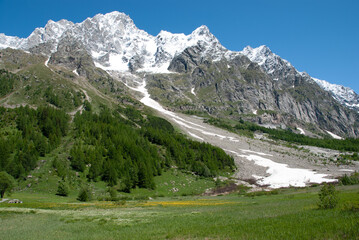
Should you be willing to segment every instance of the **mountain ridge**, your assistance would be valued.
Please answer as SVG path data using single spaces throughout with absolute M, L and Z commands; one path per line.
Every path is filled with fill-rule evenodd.
M 311 84 L 316 84 L 336 101 L 347 108 L 352 109 L 359 107 L 359 99 L 355 92 L 342 86 L 327 88 L 322 86 L 329 86 L 296 69 L 287 61 L 275 54 L 266 46 L 261 46 L 257 48 L 247 47 L 238 52 L 227 50 L 210 31 L 207 26 L 203 25 L 194 30 L 191 34 L 173 34 L 162 30 L 157 36 L 153 36 L 142 30 L 137 28 L 132 19 L 128 15 L 116 11 L 106 14 L 98 14 L 79 23 L 75 23 L 65 20 L 56 22 L 49 20 L 45 27 L 35 29 L 28 38 L 7 37 L 3 34 L 0 35 L 0 48 L 11 47 L 50 57 L 49 62 L 58 64 L 63 63 L 75 73 L 87 74 L 82 70 L 81 59 L 71 63 L 73 56 L 66 60 L 66 49 L 71 47 L 77 41 L 76 52 L 81 51 L 82 59 L 89 63 L 91 69 L 97 67 L 107 71 L 129 72 L 139 74 L 143 72 L 153 74 L 164 74 L 183 73 L 190 74 L 188 85 L 182 90 L 191 89 L 191 96 L 195 89 L 211 87 L 215 83 L 215 90 L 218 95 L 217 104 L 221 103 L 241 114 L 253 113 L 261 110 L 271 114 L 278 109 L 284 113 L 288 112 L 300 120 L 317 124 L 324 114 L 326 130 L 335 129 L 336 133 L 355 135 L 357 130 L 351 127 L 349 131 L 346 125 L 352 124 L 355 118 L 351 113 L 346 113 L 332 104 L 320 102 L 311 98 L 316 95 L 300 88 L 312 89 Z M 268 114 L 264 122 L 274 122 L 283 121 L 283 116 Z M 236 83 L 244 79 L 249 84 L 253 84 L 248 93 L 244 93 L 242 88 L 246 85 Z M 216 111 L 220 108 L 200 104 L 208 112 Z M 218 83 L 218 79 L 223 79 L 222 72 L 228 72 L 225 78 L 226 83 Z M 341 122 L 340 116 L 347 118 L 348 123 Z M 262 122 L 264 117 L 258 117 L 253 121 Z M 319 104 L 327 113 L 317 110 Z M 177 97 L 182 98 L 187 96 L 181 92 Z M 224 102 L 228 101 L 235 101 L 233 106 Z M 180 89 L 171 83 L 173 89 Z M 335 118 L 335 128 L 331 127 Z M 214 75 L 217 79 L 209 81 Z M 207 80 L 200 78 L 207 75 Z M 341 92 L 337 89 L 347 89 Z M 233 68 L 240 69 L 233 72 Z M 195 87 L 196 82 L 201 85 Z M 263 93 L 270 90 L 272 93 Z M 187 106 L 181 106 L 183 110 Z M 232 78 L 229 82 L 228 77 Z

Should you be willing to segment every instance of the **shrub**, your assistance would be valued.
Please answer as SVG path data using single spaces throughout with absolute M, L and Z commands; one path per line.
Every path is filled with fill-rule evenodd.
M 349 176 L 345 174 L 340 180 L 340 183 L 344 185 L 350 185 L 359 184 L 359 173 L 357 172 Z
M 5 193 L 6 192 L 10 192 L 14 186 L 15 184 L 14 178 L 6 172 L 2 171 L 1 173 L 0 171 L 0 192 L 1 198 L 3 198 Z
M 338 193 L 334 185 L 329 185 L 325 183 L 321 189 L 319 193 L 319 198 L 318 207 L 324 209 L 331 209 L 335 208 L 338 203 L 339 199 L 338 198 Z
M 111 187 L 109 189 L 108 187 L 108 192 L 110 196 L 109 200 L 112 201 L 118 201 L 119 199 L 117 196 L 117 190 L 115 188 Z
M 79 193 L 77 200 L 84 202 L 88 201 L 90 200 L 90 196 L 89 192 L 87 188 L 82 188 Z
M 56 194 L 56 195 L 63 196 L 68 196 L 69 192 L 69 188 L 67 184 L 63 181 L 62 181 L 60 182 L 59 183 L 58 188 Z

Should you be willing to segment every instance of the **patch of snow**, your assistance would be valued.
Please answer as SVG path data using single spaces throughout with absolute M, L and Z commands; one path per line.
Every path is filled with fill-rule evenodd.
M 124 61 L 123 57 L 125 56 L 118 54 L 110 54 L 109 57 L 109 66 L 107 67 L 103 67 L 105 66 L 100 65 L 102 69 L 107 70 L 114 70 L 122 72 L 125 72 L 129 70 L 128 66 L 128 62 Z
M 50 67 L 48 65 L 48 63 L 50 59 L 50 57 L 44 62 L 46 63 L 44 63 L 46 67 Z
M 247 153 L 251 153 L 264 156 L 273 156 L 273 155 L 260 152 L 256 152 L 251 150 L 240 149 L 241 152 Z
M 75 75 L 79 76 L 78 71 L 77 73 L 77 69 L 75 69 L 72 71 Z
M 305 131 L 301 128 L 297 127 L 297 128 L 300 132 L 300 134 L 305 135 Z
M 227 137 L 229 141 L 235 142 L 239 142 L 239 140 L 233 137 Z
M 348 169 L 341 169 L 338 171 L 347 172 L 354 172 L 354 170 Z
M 326 131 L 332 138 L 342 140 L 343 138 L 331 132 L 326 130 Z
M 343 138 L 329 131 L 325 131 L 335 139 L 337 139 L 342 140 Z
M 256 155 L 251 154 L 249 155 L 239 155 L 242 157 L 254 162 L 258 165 L 268 168 L 266 172 L 271 175 L 267 177 L 261 177 L 261 179 L 258 179 L 258 183 L 262 185 L 268 185 L 272 188 L 291 187 L 289 186 L 300 187 L 304 187 L 310 183 L 335 182 L 338 180 L 334 179 L 324 178 L 328 176 L 325 174 L 319 174 L 313 171 L 305 169 L 294 168 L 290 168 L 287 164 L 277 163 L 269 159 Z
M 253 114 L 256 115 L 257 115 L 257 110 L 253 110 Z
M 194 92 L 195 88 L 191 88 L 191 93 L 196 96 L 196 93 Z
M 188 131 L 188 133 L 189 135 L 202 141 L 204 141 L 204 139 L 191 132 Z

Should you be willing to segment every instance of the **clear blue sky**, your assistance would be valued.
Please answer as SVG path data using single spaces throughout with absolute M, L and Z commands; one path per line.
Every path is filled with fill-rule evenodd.
M 225 47 L 238 52 L 248 45 L 255 47 L 266 44 L 275 53 L 291 62 L 298 70 L 307 72 L 314 77 L 353 88 L 359 94 L 359 0 L 230 0 L 169 0 L 165 1 L 161 0 L 108 0 L 88 1 L 64 0 L 59 1 L 49 0 L 34 0 L 28 1 L 0 0 L 0 33 L 13 36 L 26 37 L 37 27 L 43 27 L 49 19 L 56 21 L 63 19 L 67 19 L 76 23 L 100 13 L 107 13 L 115 10 L 128 14 L 134 21 L 138 28 L 142 29 L 153 35 L 157 35 L 161 29 L 176 33 L 183 33 L 188 34 L 201 25 L 207 25 L 211 31 Z

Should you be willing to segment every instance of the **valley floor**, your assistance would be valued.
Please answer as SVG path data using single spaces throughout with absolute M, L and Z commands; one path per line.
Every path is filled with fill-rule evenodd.
M 247 196 L 235 194 L 213 197 L 187 197 L 165 198 L 142 201 L 99 202 L 79 203 L 72 199 L 51 195 L 16 193 L 11 198 L 18 197 L 24 200 L 24 204 L 16 204 L 0 203 L 0 225 L 1 239 L 131 239 L 359 239 L 359 185 L 336 187 L 339 191 L 340 202 L 336 209 L 330 210 L 320 210 L 317 206 L 319 187 L 279 190 L 279 194 L 275 195 L 255 196 Z

